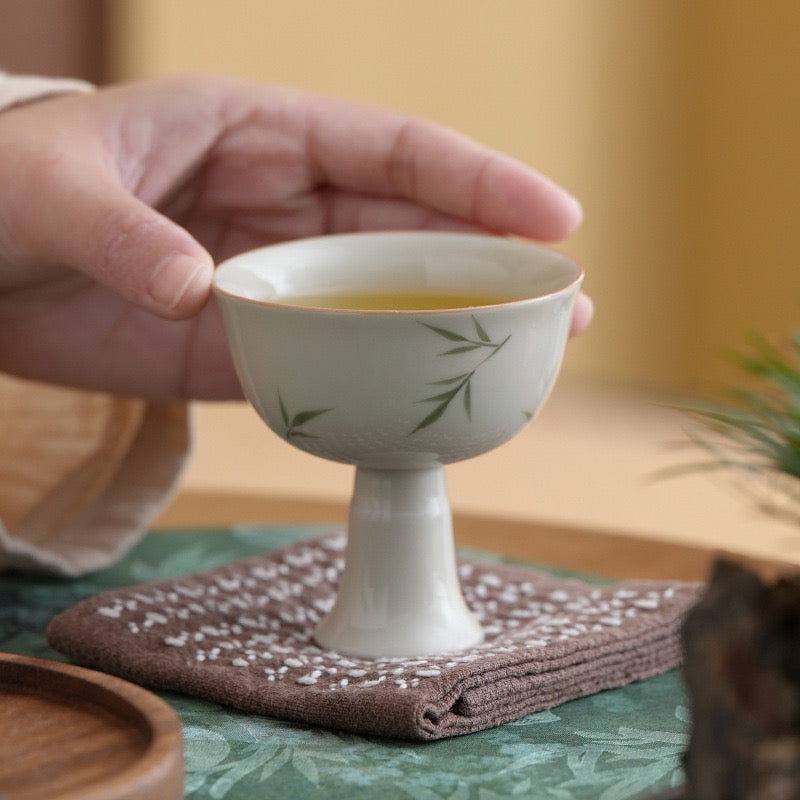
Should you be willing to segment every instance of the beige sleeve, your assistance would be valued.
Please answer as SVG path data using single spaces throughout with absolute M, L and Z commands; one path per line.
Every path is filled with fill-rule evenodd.
M 184 466 L 190 445 L 189 409 L 185 403 L 154 403 L 26 381 L 0 373 L 0 568 L 14 568 L 76 575 L 102 568 L 120 557 L 139 537 L 170 497 Z M 82 82 L 0 74 L 0 109 L 67 91 L 90 91 L 92 87 Z
M 182 471 L 190 447 L 189 410 L 185 403 L 155 403 L 24 381 L 0 373 L 0 566 L 75 575 L 102 568 L 120 557 L 136 541 L 169 498 Z

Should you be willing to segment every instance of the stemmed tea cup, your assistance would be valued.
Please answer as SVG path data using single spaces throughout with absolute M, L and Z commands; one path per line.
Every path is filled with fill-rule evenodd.
M 563 358 L 575 300 L 584 274 L 578 265 L 560 253 L 529 242 L 479 234 L 402 231 L 321 236 L 265 247 L 236 256 L 218 266 L 213 283 L 244 394 L 268 426 L 288 443 L 315 456 L 356 466 L 343 571 L 334 605 L 317 627 L 314 640 L 323 648 L 361 657 L 405 657 L 464 650 L 481 642 L 484 633 L 464 601 L 458 578 L 444 465 L 479 455 L 509 440 L 533 418 L 553 387 Z

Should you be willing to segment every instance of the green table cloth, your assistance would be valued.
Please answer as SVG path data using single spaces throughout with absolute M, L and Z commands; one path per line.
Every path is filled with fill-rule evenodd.
M 678 670 L 651 679 L 564 704 L 482 732 L 434 742 L 410 743 L 329 731 L 238 712 L 200 700 L 161 692 L 183 721 L 187 798 L 222 798 L 232 800 L 279 798 L 411 798 L 415 800 L 494 800 L 498 798 L 538 798 L 622 800 L 682 782 L 682 755 L 688 743 L 689 713 L 685 690 Z M 43 631 L 52 617 L 87 597 L 112 588 L 192 574 L 273 549 L 324 530 L 320 528 L 270 527 L 220 530 L 156 532 L 149 535 L 116 566 L 91 576 L 73 580 L 8 574 L 0 576 L 0 650 L 58 660 L 66 660 L 47 645 Z M 502 557 L 473 553 L 469 556 L 502 562 Z

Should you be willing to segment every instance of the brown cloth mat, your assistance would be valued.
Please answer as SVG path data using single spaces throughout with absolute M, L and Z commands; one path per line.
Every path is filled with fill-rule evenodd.
M 331 607 L 344 561 L 345 536 L 337 534 L 293 543 L 288 547 L 186 578 L 109 591 L 81 603 L 52 619 L 47 636 L 53 648 L 79 661 L 151 687 L 182 692 L 250 712 L 342 730 L 405 739 L 431 740 L 477 731 L 605 689 L 617 687 L 667 671 L 680 663 L 679 627 L 700 592 L 696 584 L 641 581 L 598 586 L 520 567 L 460 560 L 459 571 L 465 598 L 485 628 L 486 641 L 470 650 L 422 658 L 366 660 L 320 649 L 311 638 L 316 624 Z

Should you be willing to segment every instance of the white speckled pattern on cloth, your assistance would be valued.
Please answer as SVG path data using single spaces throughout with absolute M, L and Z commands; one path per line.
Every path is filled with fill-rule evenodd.
M 422 658 L 365 660 L 319 649 L 312 639 L 314 627 L 332 605 L 343 562 L 345 536 L 337 534 L 294 543 L 286 548 L 190 577 L 108 592 L 83 602 L 55 618 L 47 631 L 51 646 L 77 660 L 152 687 L 180 691 L 249 711 L 343 730 L 408 739 L 436 739 L 483 729 L 604 689 L 616 687 L 669 670 L 680 663 L 679 627 L 700 588 L 693 584 L 641 581 L 599 586 L 519 567 L 460 560 L 459 568 L 465 599 L 487 631 L 484 643 L 467 651 Z

